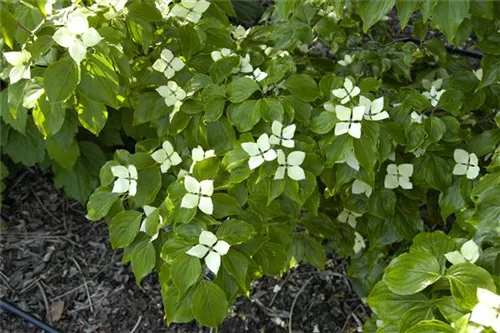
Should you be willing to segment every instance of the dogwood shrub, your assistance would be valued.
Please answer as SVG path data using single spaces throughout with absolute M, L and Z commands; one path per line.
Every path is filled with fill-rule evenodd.
M 0 93 L 3 153 L 13 162 L 52 168 L 56 185 L 88 205 L 88 219 L 107 221 L 112 247 L 124 249 L 123 262 L 129 262 L 138 282 L 154 270 L 159 274 L 167 323 L 196 321 L 217 328 L 238 295 L 249 295 L 251 283 L 264 275 L 278 275 L 303 261 L 323 270 L 327 254 L 351 258 L 349 274 L 356 290 L 374 312 L 364 328 L 369 332 L 500 332 L 500 245 L 500 118 L 498 114 L 500 90 L 500 3 L 487 0 L 276 1 L 251 28 L 234 25 L 237 10 L 246 7 L 242 2 L 193 0 L 131 0 L 4 2 L 1 11 L 2 79 L 8 83 Z M 7 175 L 3 162 L 1 180 Z

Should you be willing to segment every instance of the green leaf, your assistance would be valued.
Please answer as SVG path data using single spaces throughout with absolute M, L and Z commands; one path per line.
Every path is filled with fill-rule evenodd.
M 178 291 L 181 296 L 187 291 L 189 287 L 196 283 L 200 278 L 202 273 L 200 259 L 196 257 L 183 253 L 175 258 L 172 264 L 171 273 L 172 280 Z
M 149 238 L 136 244 L 133 249 L 130 257 L 131 261 L 131 267 L 135 277 L 137 284 L 140 284 L 141 280 L 152 271 L 155 266 L 156 260 L 156 253 L 154 245 L 150 242 Z
M 265 98 L 259 100 L 255 106 L 255 108 L 258 108 L 261 116 L 265 121 L 271 123 L 276 120 L 282 123 L 285 112 L 283 106 L 279 100 L 275 98 Z
M 454 322 L 467 313 L 467 310 L 465 309 L 456 301 L 454 297 L 450 296 L 446 296 L 437 300 L 435 303 L 437 307 L 443 316 L 450 322 Z
M 396 196 L 393 191 L 386 189 L 378 189 L 373 192 L 369 199 L 368 206 L 368 212 L 373 215 L 383 219 L 395 215 Z
M 242 243 L 247 241 L 251 239 L 254 234 L 254 227 L 251 225 L 243 221 L 235 219 L 230 219 L 221 223 L 217 231 L 217 238 L 226 241 L 230 244 L 234 245 Z
M 227 115 L 230 122 L 237 127 L 240 132 L 245 132 L 251 130 L 260 120 L 260 115 L 259 108 L 256 107 L 257 101 L 253 100 L 249 100 L 237 105 L 232 105 L 228 108 Z
M 0 20 L 2 23 L 0 26 L 0 33 L 3 38 L 8 46 L 12 49 L 14 49 L 15 35 L 18 28 L 18 22 L 15 17 L 15 16 L 10 13 L 7 9 L 1 7 L 0 14 Z
M 455 248 L 454 242 L 451 238 L 441 231 L 435 231 L 433 232 L 423 232 L 419 234 L 414 238 L 412 246 L 410 248 L 410 253 L 415 253 L 419 252 L 432 254 L 438 261 L 440 265 L 445 263 L 445 259 L 444 255 L 449 252 L 452 252 Z
M 215 84 L 219 84 L 223 82 L 228 76 L 230 76 L 233 69 L 238 67 L 240 62 L 240 58 L 235 56 L 230 56 L 232 57 L 227 57 L 215 62 L 210 66 L 209 71 L 211 77 Z
M 488 86 L 496 82 L 500 79 L 500 57 L 486 54 L 481 61 L 481 67 L 483 70 L 483 77 L 479 85 L 476 90 L 478 90 Z
M 469 143 L 469 151 L 476 154 L 479 158 L 489 153 L 493 152 L 498 143 L 500 143 L 500 129 L 494 129 L 490 130 L 484 131 L 479 134 L 473 136 Z
M 56 62 L 53 63 L 48 66 L 44 73 L 44 88 L 48 98 L 52 103 L 63 101 L 71 96 L 78 84 L 80 73 L 79 68 L 75 61 L 69 57 L 65 57 Z
M 215 99 L 210 101 L 209 101 L 204 105 L 204 109 L 205 113 L 203 119 L 204 121 L 208 122 L 212 122 L 218 120 L 222 115 L 224 111 L 225 105 L 225 100 L 223 99 Z
M 103 128 L 108 118 L 108 112 L 106 106 L 102 103 L 89 99 L 84 96 L 80 96 L 79 100 L 79 104 L 75 107 L 78 114 L 78 118 L 81 125 L 92 133 L 98 135 Z
M 267 242 L 262 245 L 262 247 L 254 254 L 253 258 L 257 264 L 261 267 L 263 274 L 274 275 L 281 275 L 285 267 L 287 256 L 286 252 L 282 245 L 275 243 L 271 242 Z
M 460 111 L 465 100 L 465 95 L 461 91 L 453 89 L 447 89 L 441 96 L 437 107 L 441 108 L 456 116 L 460 115 Z M 435 117 L 430 117 L 433 118 Z
M 424 320 L 413 326 L 409 329 L 404 332 L 409 333 L 433 333 L 437 332 L 442 333 L 455 333 L 456 331 L 449 325 L 439 320 Z
M 75 164 L 77 160 L 80 155 L 80 151 L 78 143 L 75 139 L 69 146 L 63 144 L 58 140 L 50 138 L 46 141 L 47 143 L 47 152 L 50 158 L 66 169 L 71 170 Z
M 9 155 L 15 163 L 21 163 L 27 166 L 32 166 L 43 161 L 45 157 L 45 149 L 46 143 L 42 136 L 31 119 L 28 119 L 26 130 L 26 136 L 17 131 L 10 131 L 8 137 L 7 141 L 3 147 L 2 153 L 5 153 Z
M 81 64 L 81 80 L 78 86 L 78 90 L 89 99 L 98 102 L 108 105 L 114 108 L 118 108 L 117 101 L 117 97 L 119 90 L 119 83 L 116 71 L 110 62 L 97 54 L 87 53 L 87 59 Z
M 424 1 L 420 0 L 397 0 L 396 5 L 399 20 L 400 20 L 401 29 L 404 29 L 406 26 L 413 13 L 420 8 L 421 4 Z
M 285 87 L 296 97 L 305 102 L 311 102 L 317 99 L 319 95 L 318 87 L 314 79 L 308 75 L 304 74 L 295 74 L 287 79 L 284 83 Z
M 477 298 L 476 294 L 477 288 L 487 289 L 495 293 L 496 291 L 496 286 L 490 274 L 484 269 L 476 265 L 469 263 L 459 263 L 451 266 L 446 272 L 445 277 L 449 280 L 451 289 L 452 296 L 454 297 L 459 304 L 468 310 L 471 310 L 477 303 Z
M 383 280 L 391 291 L 400 295 L 409 295 L 414 294 L 424 289 L 437 281 L 441 278 L 441 268 L 435 257 L 429 253 L 415 252 L 417 253 L 406 253 L 392 260 L 388 267 L 386 269 Z
M 60 103 L 52 103 L 47 100 L 45 96 L 42 95 L 35 103 L 33 111 L 33 119 L 39 130 L 45 138 L 49 137 L 58 132 L 61 128 L 64 122 L 66 111 Z
M 105 186 L 101 186 L 95 190 L 89 198 L 87 205 L 87 213 L 86 218 L 92 221 L 96 221 L 106 216 L 113 205 L 119 199 L 120 195 L 119 193 L 112 193 L 110 188 Z
M 147 52 L 150 46 L 153 41 L 154 36 L 153 32 L 153 28 L 150 23 L 146 20 L 136 16 L 125 21 L 127 25 L 130 35 L 133 41 L 141 45 L 145 53 Z
M 242 213 L 239 202 L 233 197 L 227 194 L 223 193 L 216 193 L 211 196 L 214 206 L 214 217 L 218 219 L 233 215 L 238 215 Z
M 114 248 L 122 248 L 126 247 L 132 243 L 139 231 L 140 225 L 142 221 L 143 214 L 137 211 L 127 210 L 128 211 L 123 211 L 114 216 L 109 226 L 109 231 L 111 243 Z
M 312 237 L 308 235 L 304 235 L 302 238 L 303 247 L 304 251 L 304 257 L 307 262 L 315 267 L 320 270 L 324 270 L 324 267 L 326 259 L 326 255 L 323 246 L 319 241 Z
M 442 31 L 446 37 L 448 41 L 452 41 L 458 28 L 462 22 L 469 12 L 469 0 L 456 1 L 450 0 L 439 0 L 435 8 L 434 7 L 432 24 L 438 29 Z
M 150 169 L 143 170 L 138 173 L 137 188 L 137 192 L 133 199 L 136 207 L 147 205 L 153 202 L 162 185 L 162 181 L 161 174 L 159 168 L 148 168 Z M 137 165 L 135 163 L 130 163 Z
M 500 186 L 492 186 L 481 193 L 476 201 L 476 208 L 472 217 L 467 221 L 474 225 L 479 232 L 500 232 L 500 203 L 498 199 L 500 196 Z
M 169 114 L 169 107 L 166 106 L 163 98 L 156 92 L 146 92 L 131 100 L 131 103 L 134 109 L 134 115 L 133 113 L 134 120 L 133 124 L 137 125 L 149 122 L 155 120 Z
M 468 195 L 464 195 L 464 190 L 462 189 L 467 189 L 467 187 L 472 187 L 469 181 L 463 177 L 459 177 L 455 179 L 452 185 L 439 195 L 439 205 L 441 212 L 441 216 L 444 221 L 453 213 L 458 213 L 463 208 L 467 206 L 466 197 L 467 199 Z M 470 193 L 470 188 L 468 192 Z
M 191 57 L 202 49 L 205 41 L 202 37 L 203 31 L 197 30 L 195 25 L 183 25 L 179 30 L 179 35 L 183 53 L 182 54 L 188 61 Z
M 150 21 L 158 21 L 162 20 L 162 16 L 154 4 L 154 3 L 139 1 L 132 1 L 127 4 L 128 15 L 135 18 L 138 17 L 145 20 Z
M 231 249 L 226 255 L 222 256 L 222 264 L 225 269 L 229 274 L 235 278 L 238 284 L 243 291 L 248 291 L 248 286 L 246 280 L 249 263 L 247 257 L 236 249 Z
M 363 31 L 367 32 L 369 28 L 379 21 L 393 8 L 396 3 L 396 0 L 381 0 L 377 1 L 363 1 L 359 10 L 361 17 L 363 21 Z
M 327 166 L 330 167 L 335 163 L 346 160 L 353 150 L 353 140 L 352 136 L 347 134 L 339 136 L 335 136 L 328 146 L 326 148 L 326 156 Z
M 240 103 L 248 99 L 255 91 L 259 90 L 258 84 L 253 80 L 249 78 L 243 77 L 239 77 L 241 78 L 236 78 L 227 86 L 226 91 L 228 99 L 233 103 Z
M 328 112 L 324 111 L 326 112 L 321 112 L 319 115 L 312 119 L 311 125 L 310 126 L 310 130 L 317 134 L 326 134 L 328 133 L 335 127 L 336 123 L 336 117 L 334 112 Z
M 361 138 L 357 140 L 353 140 L 353 144 L 355 156 L 361 166 L 367 170 L 373 170 L 378 158 L 377 153 L 378 142 L 380 131 L 378 125 L 373 122 L 365 122 L 363 125 L 362 134 Z
M 433 116 L 424 120 L 424 124 L 428 137 L 428 139 L 432 144 L 441 140 L 445 134 L 447 129 L 445 124 L 440 118 L 434 117 Z
M 220 289 L 217 285 L 209 281 L 202 280 L 197 286 L 196 290 L 193 296 L 192 305 L 192 309 L 195 319 L 203 325 L 206 326 L 215 328 L 223 322 L 228 313 L 229 307 L 224 291 Z
M 451 169 L 446 160 L 438 156 L 432 155 L 427 155 L 426 161 L 425 161 L 423 166 L 424 170 L 424 177 L 427 183 L 432 187 L 440 191 L 444 192 L 450 185 L 452 181 L 452 176 Z

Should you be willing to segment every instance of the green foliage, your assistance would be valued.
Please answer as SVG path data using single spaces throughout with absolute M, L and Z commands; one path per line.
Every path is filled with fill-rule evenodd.
M 465 332 L 478 323 L 469 314 L 481 306 L 481 294 L 497 292 L 500 279 L 500 201 L 500 135 L 498 109 L 500 89 L 499 5 L 494 1 L 400 0 L 360 1 L 278 0 L 261 14 L 262 24 L 247 29 L 233 26 L 227 16 L 249 17 L 255 8 L 242 1 L 76 1 L 8 2 L 2 3 L 0 78 L 8 83 L 0 93 L 1 141 L 0 190 L 12 164 L 41 165 L 52 169 L 56 186 L 87 205 L 87 219 L 107 221 L 113 248 L 122 248 L 138 283 L 155 269 L 159 274 L 167 323 L 196 321 L 214 328 L 222 323 L 237 295 L 248 295 L 252 281 L 264 275 L 279 275 L 303 261 L 323 270 L 327 256 L 351 257 L 349 273 L 360 296 L 365 297 L 374 314 L 364 327 L 367 332 Z M 67 19 L 88 22 L 84 38 L 66 31 Z M 396 23 L 412 32 L 406 39 L 395 35 Z M 466 43 L 468 50 L 458 51 L 451 46 Z

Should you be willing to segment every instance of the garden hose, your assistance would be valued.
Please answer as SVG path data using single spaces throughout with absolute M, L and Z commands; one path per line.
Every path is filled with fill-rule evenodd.
M 15 315 L 43 330 L 48 333 L 59 333 L 59 331 L 29 314 L 25 312 L 17 307 L 2 299 L 0 299 L 0 309 L 5 310 Z

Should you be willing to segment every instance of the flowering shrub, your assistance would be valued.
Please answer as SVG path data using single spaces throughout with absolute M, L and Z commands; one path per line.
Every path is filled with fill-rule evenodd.
M 498 113 L 500 90 L 500 4 L 489 0 L 375 1 L 276 1 L 250 29 L 230 24 L 237 13 L 230 0 L 135 1 L 129 0 L 8 2 L 1 10 L 3 60 L 1 77 L 10 83 L 0 94 L 3 150 L 14 162 L 53 168 L 56 184 L 88 205 L 88 219 L 107 221 L 112 247 L 124 249 L 124 262 L 129 262 L 138 282 L 154 270 L 159 274 L 167 323 L 195 321 L 217 328 L 238 295 L 248 295 L 252 281 L 264 275 L 278 275 L 304 261 L 322 270 L 328 253 L 351 258 L 349 274 L 358 293 L 366 299 L 374 314 L 365 325 L 366 332 L 500 332 L 500 245 L 500 117 Z M 410 21 L 412 37 L 399 38 L 399 26 L 404 29 Z M 469 51 L 455 48 L 465 43 Z

